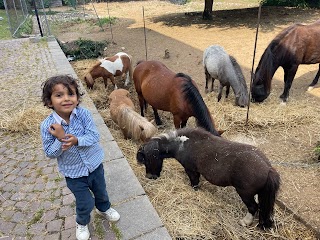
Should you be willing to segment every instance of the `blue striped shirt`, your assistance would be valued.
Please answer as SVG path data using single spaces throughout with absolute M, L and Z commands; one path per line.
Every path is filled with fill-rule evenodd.
M 43 147 L 46 156 L 50 158 L 57 158 L 59 170 L 65 177 L 76 178 L 87 176 L 97 168 L 101 164 L 104 157 L 104 153 L 99 143 L 99 138 L 100 136 L 93 120 L 91 113 L 87 109 L 80 107 L 76 107 L 72 113 L 69 124 L 68 124 L 54 112 L 47 117 L 41 124 L 40 128 L 41 132 Z M 66 134 L 72 134 L 78 138 L 78 145 L 70 147 L 67 151 L 62 151 L 62 143 L 57 138 L 50 134 L 48 130 L 50 125 L 56 123 L 62 124 Z

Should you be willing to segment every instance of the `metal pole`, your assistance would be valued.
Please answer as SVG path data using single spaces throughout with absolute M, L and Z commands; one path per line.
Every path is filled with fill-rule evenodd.
M 250 104 L 251 100 L 251 91 L 253 80 L 254 73 L 253 75 L 254 67 L 254 62 L 255 58 L 256 48 L 257 41 L 259 28 L 260 22 L 261 12 L 261 8 L 262 2 L 260 2 L 259 7 L 258 16 L 258 20 L 256 30 L 255 42 L 254 46 L 254 50 L 252 66 L 251 73 L 251 78 L 249 92 L 249 97 L 247 109 L 246 124 L 245 123 L 246 127 L 248 125 L 249 111 Z
M 109 19 L 110 30 L 111 32 L 112 42 L 114 42 L 113 39 L 112 27 L 110 14 L 109 11 L 108 0 L 107 2 L 107 7 Z
M 43 12 L 45 19 L 46 24 L 47 26 L 48 32 L 48 36 L 52 35 L 51 34 L 49 25 L 45 11 L 45 9 L 44 5 L 43 0 L 40 0 L 42 5 Z
M 143 18 L 144 26 L 144 30 L 145 44 L 146 58 L 147 61 L 147 45 L 146 34 L 145 23 L 144 8 L 145 7 L 142 7 L 143 13 Z
M 23 13 L 24 19 L 26 16 L 26 12 L 25 14 L 24 9 L 22 5 L 22 1 L 20 0 L 20 5 Z
M 104 30 L 101 23 L 100 19 L 97 13 L 93 3 L 92 0 L 91 1 L 92 5 L 94 9 L 96 15 L 98 19 L 99 25 L 102 30 L 103 32 Z
M 40 22 L 37 9 L 35 0 L 33 0 L 34 7 L 37 20 L 40 32 L 41 36 L 42 38 L 43 36 L 43 34 Z

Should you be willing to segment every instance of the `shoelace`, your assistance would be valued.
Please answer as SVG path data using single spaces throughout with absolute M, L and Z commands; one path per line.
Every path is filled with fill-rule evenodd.
M 80 225 L 78 225 L 78 227 L 80 231 L 80 232 L 84 232 L 86 230 L 86 226 Z

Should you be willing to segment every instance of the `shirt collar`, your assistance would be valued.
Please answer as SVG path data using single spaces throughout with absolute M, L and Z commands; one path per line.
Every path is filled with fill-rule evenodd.
M 55 120 L 57 123 L 63 125 L 61 124 L 68 125 L 66 121 L 62 118 L 54 111 L 53 114 L 53 116 Z M 72 112 L 71 113 L 70 118 L 70 122 L 73 118 L 77 113 L 77 108 L 74 108 Z

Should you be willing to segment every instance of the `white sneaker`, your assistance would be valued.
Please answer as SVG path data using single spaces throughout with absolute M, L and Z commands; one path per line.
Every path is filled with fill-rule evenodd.
M 102 212 L 97 209 L 96 210 L 97 214 L 101 215 L 102 216 L 108 220 L 108 221 L 115 222 L 119 220 L 120 218 L 120 216 L 118 212 L 114 209 L 110 207 L 106 212 Z
M 90 236 L 90 233 L 87 225 L 81 225 L 77 223 L 76 226 L 76 236 L 77 240 L 88 240 Z

